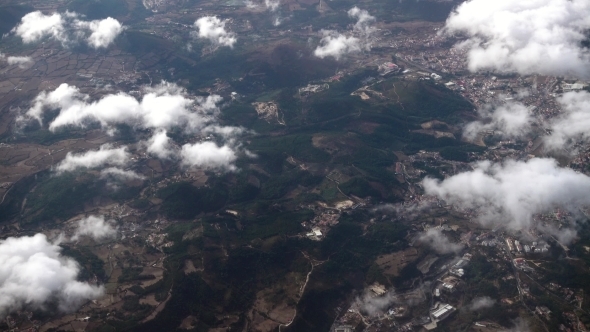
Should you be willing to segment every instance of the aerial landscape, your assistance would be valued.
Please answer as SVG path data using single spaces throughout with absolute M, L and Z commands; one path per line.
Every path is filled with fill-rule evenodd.
M 0 303 L 0 331 L 201 331 L 280 332 L 479 331 L 483 332 L 590 331 L 590 0 L 0 0 Z

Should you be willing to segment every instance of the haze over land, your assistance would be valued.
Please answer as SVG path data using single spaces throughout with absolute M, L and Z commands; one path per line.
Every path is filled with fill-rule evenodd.
M 589 296 L 590 230 L 588 223 L 590 184 L 590 35 L 590 6 L 586 0 L 429 0 L 425 1 L 283 0 L 110 0 L 24 1 L 0 0 L 0 325 L 0 330 L 79 331 L 585 331 L 590 328 Z

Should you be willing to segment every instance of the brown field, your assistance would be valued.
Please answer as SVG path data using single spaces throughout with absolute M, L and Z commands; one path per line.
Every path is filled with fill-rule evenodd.
M 305 283 L 306 275 L 295 273 L 289 273 L 279 282 L 273 286 L 262 290 L 258 292 L 254 305 L 248 315 L 251 323 L 249 331 L 268 332 L 275 330 L 281 324 L 285 324 L 291 321 L 296 311 L 295 304 L 300 300 L 300 288 Z

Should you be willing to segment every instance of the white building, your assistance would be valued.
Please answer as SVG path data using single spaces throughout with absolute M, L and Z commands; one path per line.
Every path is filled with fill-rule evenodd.
M 431 317 L 433 321 L 441 321 L 445 319 L 456 310 L 454 307 L 449 304 L 440 304 L 437 309 L 431 312 Z

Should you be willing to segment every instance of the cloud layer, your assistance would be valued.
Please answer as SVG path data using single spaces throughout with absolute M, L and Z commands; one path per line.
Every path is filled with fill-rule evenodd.
M 371 35 L 374 30 L 371 24 L 375 22 L 375 18 L 369 14 L 367 10 L 362 10 L 355 6 L 347 12 L 349 17 L 357 20 L 352 31 L 345 34 L 332 30 L 321 30 L 320 33 L 322 37 L 318 46 L 314 51 L 314 55 L 320 58 L 332 57 L 337 60 L 341 59 L 344 55 L 359 52 L 363 50 L 370 50 L 371 46 Z
M 479 219 L 484 225 L 502 226 L 514 230 L 528 229 L 535 227 L 551 232 L 565 242 L 571 240 L 573 233 L 569 230 L 557 231 L 554 225 L 547 226 L 535 225 L 533 218 L 535 214 L 551 212 L 558 207 L 577 214 L 580 207 L 590 203 L 590 177 L 568 168 L 560 168 L 555 160 L 546 158 L 534 158 L 527 161 L 519 161 L 509 160 L 503 163 L 496 164 L 486 161 L 475 164 L 473 170 L 458 174 L 441 181 L 429 178 L 422 181 L 426 194 L 435 196 L 449 203 L 461 208 L 475 210 Z
M 78 264 L 72 259 L 61 255 L 59 246 L 48 241 L 45 235 L 39 234 L 31 237 L 8 238 L 0 241 L 0 288 L 0 318 L 12 312 L 26 308 L 43 309 L 49 301 L 56 302 L 59 309 L 63 311 L 73 311 L 86 301 L 100 297 L 103 293 L 103 288 L 87 284 L 76 280 L 79 270 Z
M 195 21 L 194 25 L 197 30 L 193 35 L 199 38 L 203 39 L 207 39 L 213 44 L 217 46 L 226 46 L 232 48 L 237 41 L 235 34 L 226 30 L 225 26 L 228 20 L 221 20 L 214 16 L 205 16 Z
M 24 43 L 28 43 L 37 42 L 45 38 L 49 38 L 59 41 L 65 46 L 82 41 L 95 49 L 108 47 L 125 28 L 117 20 L 110 17 L 102 20 L 86 21 L 79 19 L 79 15 L 71 12 L 62 13 L 54 13 L 50 15 L 45 15 L 40 10 L 26 14 L 21 20 L 21 22 L 11 31 L 21 38 Z
M 458 46 L 468 49 L 468 66 L 471 71 L 490 70 L 501 72 L 516 72 L 522 74 L 545 74 L 543 75 L 590 77 L 590 51 L 580 45 L 585 38 L 584 33 L 590 26 L 590 3 L 586 0 L 530 0 L 524 1 L 502 0 L 470 0 L 461 4 L 449 17 L 444 31 L 448 34 L 462 35 L 468 38 Z

